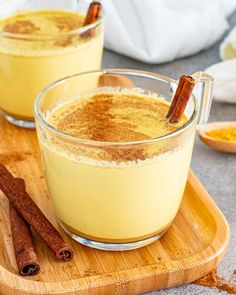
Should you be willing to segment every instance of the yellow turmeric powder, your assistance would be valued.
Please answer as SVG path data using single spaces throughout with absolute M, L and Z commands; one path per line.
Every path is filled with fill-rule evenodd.
M 212 137 L 212 138 L 220 141 L 235 142 L 236 142 L 236 128 L 232 128 L 228 129 L 223 129 L 213 130 L 205 133 L 210 137 Z

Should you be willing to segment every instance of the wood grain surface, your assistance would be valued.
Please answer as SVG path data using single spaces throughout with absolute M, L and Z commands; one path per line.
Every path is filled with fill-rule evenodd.
M 24 278 L 18 275 L 11 237 L 8 208 L 8 201 L 4 195 L 0 192 L 0 294 L 6 295 L 52 294 L 56 295 L 63 294 L 73 295 L 78 294 L 84 295 L 93 294 L 117 294 L 121 295 L 138 294 L 188 283 L 197 279 L 216 267 L 225 254 L 229 238 L 229 227 L 223 215 L 197 178 L 194 173 L 190 172 L 181 208 L 170 230 L 158 241 L 141 249 L 124 252 L 106 252 L 92 249 L 78 244 L 65 235 L 58 226 L 51 204 L 46 186 L 40 161 L 40 156 L 35 131 L 26 130 L 9 125 L 0 115 L 0 162 L 7 166 L 15 176 L 25 178 L 27 190 L 31 196 L 50 220 L 62 233 L 75 250 L 75 257 L 72 261 L 65 263 L 56 260 L 36 235 L 34 236 L 41 263 L 41 270 L 39 274 L 33 277 Z

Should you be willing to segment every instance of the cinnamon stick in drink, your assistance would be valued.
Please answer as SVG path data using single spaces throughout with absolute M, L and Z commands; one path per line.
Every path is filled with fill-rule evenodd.
M 91 24 L 97 20 L 101 15 L 102 10 L 102 6 L 100 2 L 96 1 L 92 1 L 88 9 L 87 14 L 85 18 L 83 26 L 85 26 Z
M 102 11 L 102 7 L 101 3 L 97 1 L 92 1 L 88 9 L 87 14 L 85 18 L 83 26 L 86 26 L 91 24 L 95 22 L 101 15 Z M 94 34 L 94 29 L 90 29 L 90 30 L 82 34 L 83 37 L 92 37 Z
M 48 247 L 54 254 L 57 258 L 66 261 L 70 260 L 73 256 L 73 251 L 69 245 L 65 242 L 60 234 L 53 226 L 30 197 L 26 191 L 24 185 L 21 184 L 25 181 L 22 179 L 19 184 L 19 179 L 14 178 L 10 172 L 6 169 L 7 168 L 0 163 L 0 188 L 15 208 L 28 223 L 38 234 Z
M 170 117 L 175 107 L 180 95 L 182 89 L 184 84 L 185 78 L 187 76 L 182 75 L 184 76 L 181 76 L 179 81 L 177 89 L 171 103 L 171 105 L 168 112 L 167 117 L 168 118 Z
M 169 118 L 171 123 L 177 123 L 181 119 L 183 115 L 188 102 L 191 96 L 193 89 L 195 85 L 195 80 L 190 76 L 182 75 L 179 81 L 179 83 L 176 92 L 173 99 L 167 115 L 167 118 Z

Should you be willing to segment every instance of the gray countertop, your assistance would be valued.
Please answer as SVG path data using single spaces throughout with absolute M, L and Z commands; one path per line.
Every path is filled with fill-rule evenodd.
M 220 208 L 229 222 L 231 231 L 230 246 L 227 254 L 220 265 L 218 270 L 220 275 L 231 274 L 236 267 L 236 177 L 236 155 L 217 152 L 209 148 L 200 142 L 197 137 L 193 155 L 192 164 L 192 168 Z M 121 56 L 109 51 L 105 51 L 103 64 L 103 68 L 130 68 L 155 72 L 175 78 L 179 77 L 181 74 L 192 73 L 199 70 L 203 70 L 210 65 L 219 61 L 219 45 L 221 40 L 212 47 L 196 55 L 170 63 L 159 65 L 149 65 Z M 236 105 L 213 102 L 209 121 L 223 121 L 236 120 Z M 190 284 L 173 289 L 165 290 L 152 293 L 152 295 L 156 294 L 167 295 L 181 294 L 190 295 L 219 294 L 218 289 L 203 287 Z M 236 25 L 236 13 L 229 18 L 231 27 Z M 222 295 L 227 293 L 221 292 Z

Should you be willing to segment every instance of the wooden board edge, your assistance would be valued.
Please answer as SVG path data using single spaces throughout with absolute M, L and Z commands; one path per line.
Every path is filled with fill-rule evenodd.
M 183 284 L 192 282 L 209 272 L 217 266 L 224 256 L 226 252 L 230 234 L 229 226 L 227 221 L 223 214 L 206 190 L 192 170 L 190 170 L 188 181 L 191 186 L 200 191 L 204 201 L 208 203 L 215 214 L 219 215 L 220 221 L 217 218 L 217 232 L 216 237 L 211 245 L 205 249 L 200 253 L 209 252 L 208 248 L 213 246 L 217 250 L 215 254 L 210 256 L 208 260 L 201 259 L 200 261 L 196 259 L 196 263 L 193 263 L 182 271 L 184 271 L 190 274 L 193 269 L 196 274 L 196 277 L 190 276 L 187 279 L 186 274 L 183 282 L 178 284 L 174 283 L 175 279 L 174 278 L 181 275 L 181 270 L 178 268 L 174 269 L 170 267 L 169 270 L 169 274 L 172 278 L 165 286 L 160 285 L 159 277 L 165 273 L 157 272 L 158 265 L 145 266 L 141 268 L 142 272 L 146 274 L 142 278 L 142 284 L 138 284 L 140 289 L 139 293 L 126 293 L 129 294 L 137 294 L 165 288 L 175 287 Z M 102 286 L 97 282 L 106 280 L 106 288 L 110 287 L 112 289 L 116 288 L 123 281 L 124 275 L 130 270 L 109 273 L 108 275 L 97 275 L 88 277 L 89 283 L 85 278 L 75 279 L 66 282 L 72 287 L 68 287 L 68 292 L 63 291 L 63 282 L 52 283 L 50 282 L 40 282 L 28 280 L 10 272 L 0 265 L 0 292 L 3 292 L 9 295 L 35 295 L 39 294 L 62 295 L 60 294 L 75 295 L 77 291 L 80 294 L 88 294 L 87 286 L 89 285 L 89 290 L 104 288 L 104 284 Z M 132 285 L 137 280 L 137 276 L 135 274 L 140 268 L 134 268 L 131 270 L 134 275 L 129 277 L 126 281 Z M 154 277 L 159 285 L 151 289 L 146 289 L 145 281 L 150 281 Z M 218 236 L 222 237 L 223 232 L 223 239 L 221 248 L 217 249 Z M 14 282 L 14 287 L 6 282 Z M 200 270 L 204 267 L 204 271 Z M 197 272 L 196 269 L 200 269 Z M 5 280 L 1 279 L 5 277 Z M 22 288 L 18 286 L 24 286 Z

